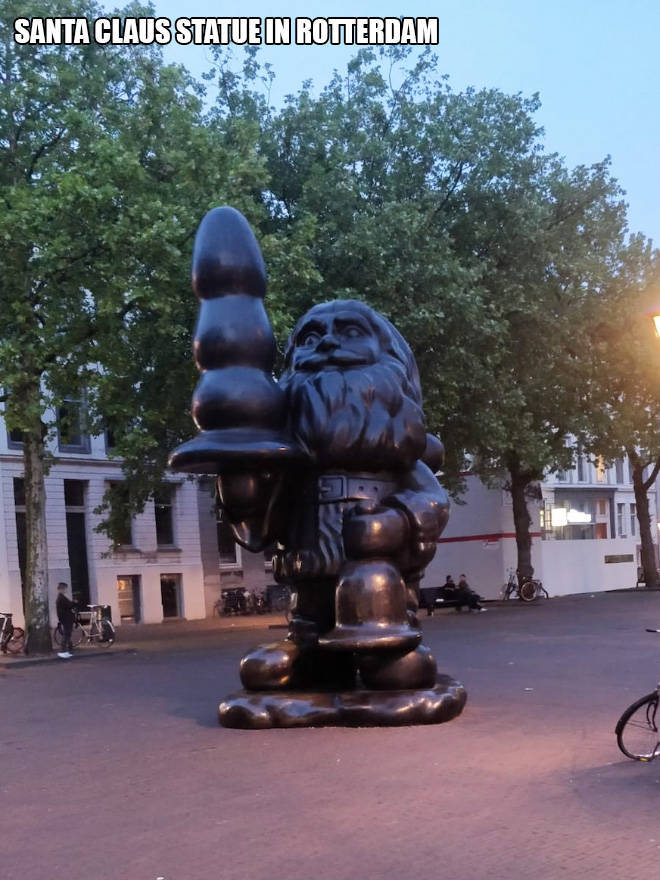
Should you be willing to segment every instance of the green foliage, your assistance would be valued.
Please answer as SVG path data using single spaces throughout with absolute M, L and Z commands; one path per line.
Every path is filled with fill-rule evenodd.
M 256 132 L 270 181 L 266 199 L 270 227 L 289 239 L 301 227 L 312 227 L 311 256 L 316 273 L 306 288 L 287 290 L 286 301 L 277 300 L 278 330 L 290 326 L 290 318 L 320 299 L 362 297 L 393 320 L 412 345 L 420 367 L 430 428 L 441 431 L 448 451 L 446 481 L 456 486 L 466 450 L 473 454 L 473 467 L 486 479 L 496 479 L 514 463 L 529 481 L 570 462 L 565 435 L 581 431 L 584 394 L 581 384 L 590 301 L 620 269 L 626 214 L 621 191 L 609 174 L 607 161 L 569 171 L 559 157 L 545 152 L 534 116 L 539 100 L 487 89 L 454 93 L 438 72 L 431 52 L 416 56 L 404 49 L 364 50 L 315 97 L 308 83 L 278 111 L 268 107 L 268 75 L 261 78 L 253 53 L 242 77 L 232 76 L 221 62 L 216 70 L 222 99 L 213 116 L 216 123 L 227 121 L 227 106 L 246 114 Z

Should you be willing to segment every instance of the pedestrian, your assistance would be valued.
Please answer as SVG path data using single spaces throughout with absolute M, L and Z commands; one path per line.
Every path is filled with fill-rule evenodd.
M 459 578 L 458 584 L 456 589 L 459 594 L 459 602 L 460 600 L 459 610 L 462 605 L 466 605 L 470 611 L 475 611 L 482 612 L 487 610 L 480 603 L 480 596 L 469 587 L 465 574 L 461 574 Z
M 62 630 L 62 651 L 58 652 L 58 657 L 65 659 L 69 659 L 73 656 L 73 652 L 71 636 L 75 618 L 75 603 L 65 594 L 69 586 L 64 582 L 59 582 L 57 588 L 56 609 L 58 620 Z

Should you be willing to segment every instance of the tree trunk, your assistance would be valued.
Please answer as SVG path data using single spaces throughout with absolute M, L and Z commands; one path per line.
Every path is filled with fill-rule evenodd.
M 31 653 L 48 653 L 52 651 L 49 615 L 48 562 L 46 523 L 46 504 L 45 477 L 47 469 L 45 462 L 45 449 L 40 416 L 33 418 L 34 425 L 23 433 L 24 473 L 26 520 L 26 605 L 25 612 L 29 649 Z
M 526 490 L 532 478 L 528 472 L 521 470 L 518 460 L 514 457 L 509 465 L 510 483 L 510 490 L 512 498 L 514 523 L 515 527 L 517 550 L 517 571 L 519 583 L 525 578 L 533 576 L 534 571 L 531 560 L 531 553 L 532 539 L 530 531 L 531 518 L 527 507 Z
M 649 481 L 645 482 L 643 474 L 645 463 L 629 452 L 629 457 L 633 466 L 633 483 L 636 505 L 636 513 L 639 525 L 641 548 L 641 564 L 643 569 L 646 588 L 657 589 L 660 585 L 658 575 L 656 557 L 652 534 L 647 491 Z

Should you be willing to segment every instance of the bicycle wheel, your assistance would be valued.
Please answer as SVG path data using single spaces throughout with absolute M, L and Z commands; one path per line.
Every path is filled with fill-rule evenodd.
M 525 581 L 519 588 L 518 592 L 520 600 L 524 602 L 531 602 L 536 598 L 537 592 L 535 582 L 531 581 Z
M 83 628 L 78 623 L 74 623 L 71 635 L 71 642 L 73 647 L 80 645 L 84 636 Z M 61 623 L 58 623 L 53 632 L 53 641 L 57 647 L 62 647 L 63 643 L 63 632 Z
M 103 619 L 101 622 L 101 626 L 99 638 L 101 644 L 107 647 L 113 644 L 115 637 L 115 630 L 113 625 L 108 619 Z
M 11 637 L 9 639 L 6 643 L 6 649 L 8 653 L 15 654 L 20 653 L 24 647 L 25 634 L 23 629 L 19 627 L 14 627 Z
M 654 759 L 660 752 L 660 736 L 656 724 L 656 717 L 659 701 L 658 692 L 654 691 L 638 700 L 627 709 L 620 718 L 615 729 L 619 749 L 629 758 L 644 762 L 648 762 Z

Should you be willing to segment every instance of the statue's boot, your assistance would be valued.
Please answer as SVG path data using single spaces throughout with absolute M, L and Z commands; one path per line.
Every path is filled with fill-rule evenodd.
M 278 642 L 259 646 L 246 654 L 240 662 L 240 675 L 241 681 L 246 690 L 258 691 L 263 690 L 278 690 L 296 687 L 300 674 L 301 658 L 304 653 L 303 649 L 293 641 L 285 640 Z
M 334 653 L 330 655 L 316 648 L 297 643 L 289 639 L 257 647 L 245 655 L 240 665 L 240 678 L 245 689 L 251 691 L 305 689 L 310 688 L 333 689 L 345 689 L 354 687 L 357 673 L 355 659 L 351 654 L 338 656 Z
M 415 649 L 406 653 L 379 653 L 363 654 L 359 656 L 359 670 L 364 687 L 376 690 L 430 689 L 436 684 L 437 666 L 435 659 L 429 649 L 422 644 Z

